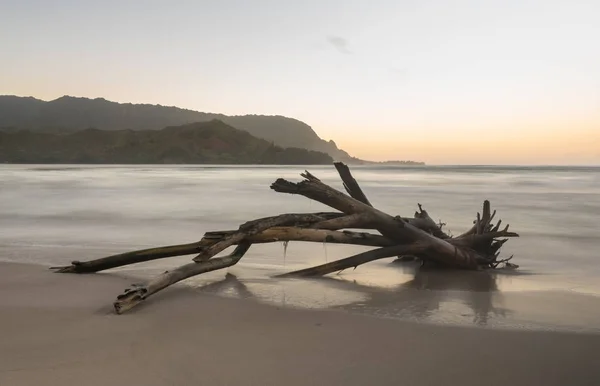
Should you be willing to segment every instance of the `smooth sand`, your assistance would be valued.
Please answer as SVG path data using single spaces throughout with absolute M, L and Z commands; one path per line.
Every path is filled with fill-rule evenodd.
M 111 302 L 132 280 L 109 274 L 83 275 L 55 275 L 44 267 L 1 263 L 0 268 L 0 386 L 34 385 L 325 385 L 600 385 L 600 335 L 512 331 L 436 326 L 381 319 L 338 312 L 283 309 L 242 300 L 221 298 L 178 287 L 166 290 L 130 313 L 121 316 L 112 314 Z

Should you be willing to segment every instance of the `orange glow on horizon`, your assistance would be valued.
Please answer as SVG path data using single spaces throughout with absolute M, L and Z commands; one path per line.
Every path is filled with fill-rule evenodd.
M 440 130 L 433 131 L 424 129 L 412 136 L 405 131 L 391 132 L 385 137 L 354 139 L 348 136 L 336 142 L 339 147 L 347 151 L 352 155 L 362 159 L 377 161 L 394 160 L 405 160 L 422 161 L 428 164 L 520 164 L 543 165 L 573 164 L 594 165 L 600 164 L 600 118 L 596 121 L 587 123 L 538 125 L 524 127 L 520 130 L 488 127 L 479 131 L 457 132 L 448 128 L 447 135 L 440 135 Z

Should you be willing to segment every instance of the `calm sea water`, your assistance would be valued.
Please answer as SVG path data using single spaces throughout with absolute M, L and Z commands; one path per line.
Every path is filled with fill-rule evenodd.
M 277 304 L 317 308 L 336 308 L 385 316 L 421 320 L 491 325 L 516 324 L 600 328 L 600 254 L 600 167 L 382 167 L 362 166 L 351 168 L 373 205 L 391 214 L 411 216 L 420 202 L 431 216 L 448 224 L 446 230 L 456 235 L 469 228 L 484 199 L 490 200 L 499 217 L 522 237 L 508 241 L 502 250 L 505 255 L 515 254 L 514 262 L 520 265 L 518 272 L 495 274 L 464 273 L 442 274 L 386 259 L 361 266 L 356 270 L 318 280 L 277 280 L 269 277 L 275 274 L 351 255 L 366 249 L 361 247 L 298 243 L 291 243 L 285 252 L 282 244 L 254 246 L 238 265 L 226 272 L 216 272 L 186 281 L 201 290 L 231 296 L 250 297 Z M 67 264 L 73 259 L 86 260 L 136 249 L 197 241 L 206 231 L 232 229 L 250 219 L 288 212 L 311 212 L 329 209 L 302 197 L 275 193 L 268 187 L 278 176 L 297 181 L 304 167 L 290 166 L 238 167 L 204 166 L 99 166 L 1 165 L 0 170 L 0 260 L 53 265 Z M 130 274 L 145 277 L 189 261 L 188 256 L 146 263 L 122 269 Z M 334 167 L 310 165 L 309 170 L 325 182 L 342 189 Z M 559 303 L 539 305 L 532 311 L 524 302 L 550 298 Z M 562 310 L 552 311 L 560 303 Z M 574 316 L 564 317 L 569 310 Z

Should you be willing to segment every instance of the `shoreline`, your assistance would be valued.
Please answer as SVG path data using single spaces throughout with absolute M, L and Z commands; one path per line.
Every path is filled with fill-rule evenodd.
M 600 348 L 599 334 L 511 330 L 449 326 L 393 320 L 344 312 L 276 307 L 258 302 L 209 295 L 180 286 L 167 289 L 150 302 L 122 315 L 114 315 L 107 299 L 121 292 L 132 280 L 117 274 L 59 275 L 48 272 L 46 267 L 16 263 L 0 263 L 0 332 L 0 384 L 13 386 L 38 384 L 51 385 L 77 384 L 96 385 L 114 384 L 176 385 L 199 384 L 303 385 L 307 384 L 382 385 L 403 383 L 413 385 L 446 383 L 450 378 L 453 384 L 470 385 L 595 384 L 600 378 L 600 369 L 596 366 L 595 354 Z
M 493 272 L 490 276 L 475 277 L 473 272 L 456 271 L 451 273 L 435 270 L 418 273 L 414 280 L 416 286 L 383 287 L 362 282 L 360 277 L 285 278 L 263 277 L 258 278 L 245 267 L 235 266 L 223 271 L 213 272 L 177 283 L 173 287 L 176 292 L 188 291 L 191 296 L 207 296 L 256 304 L 263 306 L 310 312 L 327 312 L 363 316 L 378 319 L 445 327 L 473 328 L 510 331 L 535 331 L 586 334 L 600 334 L 600 295 L 552 288 L 511 290 L 495 289 L 497 280 L 519 278 L 512 272 Z M 143 264 L 113 269 L 94 274 L 84 275 L 66 274 L 58 275 L 49 270 L 50 265 L 36 262 L 0 261 L 0 268 L 4 265 L 25 266 L 37 271 L 41 270 L 56 276 L 55 280 L 72 276 L 82 278 L 106 278 L 123 281 L 124 288 L 95 294 L 109 313 L 114 313 L 112 303 L 123 290 L 135 282 L 142 282 L 162 272 L 166 268 L 148 267 Z M 140 308 L 152 307 L 166 296 L 168 302 L 171 295 L 169 289 L 157 293 L 133 309 L 133 313 Z M 318 298 L 320 293 L 327 297 L 327 301 Z M 420 289 L 424 281 L 430 284 Z

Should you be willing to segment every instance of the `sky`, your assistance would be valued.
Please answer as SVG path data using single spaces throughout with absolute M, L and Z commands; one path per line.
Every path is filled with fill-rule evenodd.
M 289 116 L 306 122 L 325 140 L 331 139 L 354 156 L 372 160 L 409 159 L 435 164 L 600 164 L 600 0 L 563 0 L 372 0 L 368 1 L 314 0 L 126 1 L 0 0 L 0 93 L 51 100 L 64 95 L 104 98 L 118 102 L 151 103 L 228 114 L 264 114 Z

